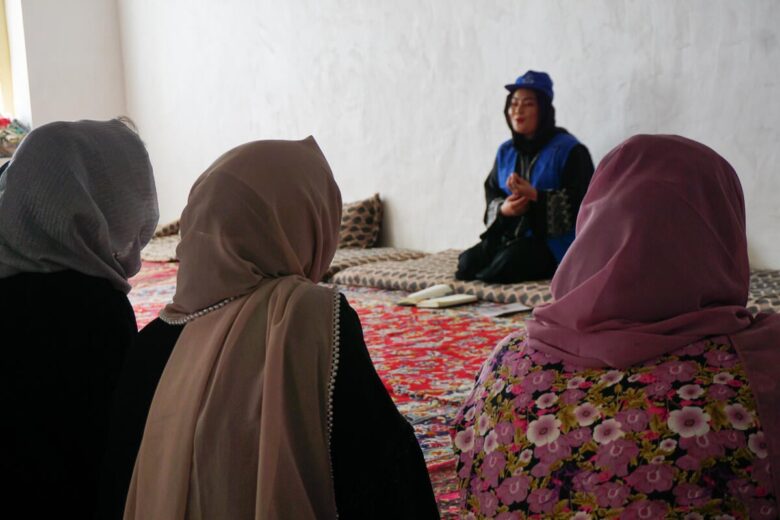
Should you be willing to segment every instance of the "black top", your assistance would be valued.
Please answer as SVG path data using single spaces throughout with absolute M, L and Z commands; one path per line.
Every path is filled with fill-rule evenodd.
M 15 516 L 8 511 L 23 511 L 19 518 L 52 518 L 66 516 L 90 518 L 97 498 L 98 475 L 106 441 L 111 403 L 124 356 L 137 331 L 133 310 L 125 294 L 117 290 L 106 280 L 71 271 L 47 274 L 25 273 L 0 280 L 0 329 L 3 333 L 2 382 L 3 435 L 8 436 L 2 466 L 7 479 L 3 509 L 7 516 Z
M 502 238 L 505 242 L 524 235 L 526 230 L 531 229 L 536 237 L 541 239 L 563 235 L 570 231 L 576 223 L 576 217 L 594 171 L 593 163 L 588 150 L 583 144 L 577 144 L 571 151 L 565 163 L 561 176 L 561 185 L 559 190 L 538 190 L 538 200 L 530 203 L 528 212 L 518 217 L 505 217 L 500 214 L 500 206 L 508 195 L 499 187 L 497 166 L 495 162 L 484 184 L 486 203 L 484 221 L 488 229 L 481 237 Z M 537 152 L 533 154 L 518 149 L 518 157 L 514 171 L 530 182 L 530 172 Z
M 411 427 L 399 413 L 375 371 L 365 344 L 358 316 L 342 294 L 340 304 L 340 359 L 333 396 L 334 412 L 331 453 L 337 508 L 341 519 L 390 518 L 419 519 L 439 517 L 423 456 Z M 106 518 L 121 518 L 135 460 L 140 444 L 147 414 L 158 382 L 168 358 L 184 326 L 169 325 L 157 318 L 139 333 L 138 342 L 128 356 L 117 394 L 117 406 L 112 429 L 110 455 L 112 474 L 107 479 L 106 500 L 101 504 Z

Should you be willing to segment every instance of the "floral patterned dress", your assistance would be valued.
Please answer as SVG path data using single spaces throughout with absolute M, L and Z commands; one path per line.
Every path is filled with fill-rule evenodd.
M 766 440 L 759 424 L 754 398 L 736 352 L 727 339 L 700 341 L 663 357 L 625 371 L 576 367 L 528 347 L 524 331 L 503 339 L 485 363 L 472 392 L 457 415 L 453 435 L 465 519 L 494 518 L 503 520 L 527 518 L 593 519 L 598 518 L 633 519 L 715 519 L 778 518 L 777 503 L 772 493 Z

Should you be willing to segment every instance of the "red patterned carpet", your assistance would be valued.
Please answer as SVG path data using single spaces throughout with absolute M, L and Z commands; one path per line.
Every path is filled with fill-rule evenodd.
M 455 460 L 450 443 L 448 421 L 454 417 L 458 405 L 468 391 L 483 361 L 498 341 L 521 325 L 516 321 L 481 317 L 472 307 L 444 310 L 429 310 L 396 306 L 393 302 L 401 297 L 401 293 L 369 289 L 341 287 L 342 291 L 359 314 L 370 353 L 377 370 L 399 409 L 414 427 L 423 450 L 443 518 L 457 518 Z M 145 263 L 141 272 L 132 280 L 133 290 L 130 295 L 140 327 L 154 319 L 162 306 L 170 300 L 174 290 L 177 264 Z

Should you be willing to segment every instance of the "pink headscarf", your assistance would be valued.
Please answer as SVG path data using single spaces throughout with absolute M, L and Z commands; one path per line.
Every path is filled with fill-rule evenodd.
M 706 337 L 734 334 L 752 325 L 751 315 L 745 308 L 749 282 L 749 268 L 745 231 L 745 210 L 741 186 L 733 168 L 722 157 L 704 145 L 679 136 L 633 136 L 609 153 L 599 164 L 577 218 L 576 239 L 558 269 L 552 284 L 554 303 L 536 309 L 528 325 L 529 345 L 583 366 L 624 368 L 669 352 Z
M 581 366 L 622 368 L 649 360 L 706 337 L 726 336 L 735 348 L 747 372 L 769 448 L 768 453 L 775 496 L 780 496 L 780 359 L 780 315 L 759 314 L 754 320 L 745 308 L 749 283 L 749 269 L 745 230 L 745 207 L 740 183 L 732 167 L 714 151 L 701 144 L 681 137 L 640 135 L 628 139 L 604 158 L 594 175 L 577 220 L 576 238 L 552 280 L 553 304 L 537 308 L 528 324 L 529 346 Z

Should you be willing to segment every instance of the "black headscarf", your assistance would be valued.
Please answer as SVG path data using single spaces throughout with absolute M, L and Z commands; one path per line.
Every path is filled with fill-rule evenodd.
M 508 113 L 508 109 L 510 105 L 512 96 L 514 92 L 510 92 L 506 98 L 504 109 L 505 118 L 512 134 L 512 139 L 514 147 L 519 151 L 526 154 L 535 155 L 557 132 L 566 130 L 556 128 L 555 123 L 555 109 L 549 97 L 542 93 L 537 91 L 533 91 L 537 99 L 538 111 L 538 128 L 531 140 L 522 135 L 515 132 L 512 128 Z

